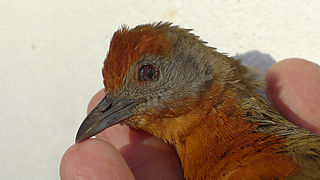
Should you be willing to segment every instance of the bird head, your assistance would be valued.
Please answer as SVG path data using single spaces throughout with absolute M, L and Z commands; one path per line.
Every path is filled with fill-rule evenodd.
M 240 67 L 235 70 L 235 66 L 239 65 L 238 61 L 231 61 L 224 55 L 216 52 L 214 48 L 209 47 L 189 30 L 180 28 L 169 23 L 156 23 L 152 24 L 141 25 L 131 29 L 124 27 L 115 32 L 111 41 L 109 51 L 102 70 L 106 94 L 102 101 L 98 104 L 86 118 L 80 127 L 76 138 L 76 142 L 80 142 L 92 136 L 113 125 L 120 123 L 136 128 L 144 130 L 158 137 L 171 144 L 175 144 L 178 138 L 187 133 L 192 124 L 199 123 L 191 119 L 198 119 L 191 116 L 201 116 L 195 111 L 201 108 L 205 108 L 206 104 L 202 102 L 204 98 L 211 100 L 210 106 L 215 103 L 218 103 L 223 87 L 233 80 L 240 72 L 248 70 Z

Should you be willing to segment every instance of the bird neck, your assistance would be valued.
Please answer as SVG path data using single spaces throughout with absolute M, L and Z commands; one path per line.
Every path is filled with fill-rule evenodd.
M 184 135 L 180 134 L 179 137 L 174 137 L 174 141 L 167 140 L 175 146 L 178 155 L 179 155 L 186 179 L 202 179 L 216 177 L 224 178 L 241 177 L 264 177 L 268 178 L 279 177 L 279 178 L 286 177 L 296 172 L 297 168 L 296 164 L 286 154 L 278 153 L 282 145 L 282 140 L 278 137 L 264 133 L 255 131 L 257 126 L 256 124 L 248 122 L 243 116 L 243 110 L 238 100 L 237 93 L 231 89 L 225 91 L 221 98 L 206 94 L 208 98 L 188 113 L 183 116 L 179 117 L 181 121 L 192 123 L 186 123 L 185 129 L 180 129 L 180 132 L 184 132 Z M 271 164 L 278 164 L 275 169 Z

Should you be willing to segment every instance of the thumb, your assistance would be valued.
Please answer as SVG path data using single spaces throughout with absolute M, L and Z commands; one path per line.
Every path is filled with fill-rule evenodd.
M 65 153 L 61 161 L 60 168 L 60 176 L 62 180 L 91 179 L 123 179 L 125 180 L 130 179 L 134 179 L 133 175 L 124 159 L 120 154 L 113 146 L 106 142 L 102 140 L 96 139 L 91 139 L 81 143 L 72 145 Z
M 290 121 L 296 124 L 316 133 L 320 134 L 320 111 L 318 110 L 320 106 L 320 100 L 319 96 L 320 88 L 320 68 L 316 65 L 308 61 L 301 59 L 293 58 L 295 59 L 288 59 L 275 64 L 270 68 L 266 75 L 267 89 L 267 93 L 272 102 L 282 115 Z

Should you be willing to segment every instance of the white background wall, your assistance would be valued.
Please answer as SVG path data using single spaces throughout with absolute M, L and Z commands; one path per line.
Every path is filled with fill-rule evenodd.
M 320 2 L 316 0 L 306 0 L 302 1 L 284 0 L 253 1 L 245 0 L 214 0 L 202 1 L 190 0 L 118 1 L 96 0 L 92 1 L 86 0 L 27 0 L 23 1 L 13 0 L 0 0 L 0 136 L 2 140 L 0 147 L 0 179 L 58 179 L 59 162 L 65 150 L 73 143 L 77 129 L 86 115 L 87 104 L 92 95 L 103 87 L 101 73 L 102 64 L 113 33 L 122 24 L 127 24 L 131 27 L 140 24 L 163 20 L 173 22 L 187 28 L 193 28 L 195 33 L 212 46 L 217 47 L 219 51 L 234 55 L 252 50 L 256 50 L 270 54 L 276 61 L 290 57 L 302 57 L 320 64 Z

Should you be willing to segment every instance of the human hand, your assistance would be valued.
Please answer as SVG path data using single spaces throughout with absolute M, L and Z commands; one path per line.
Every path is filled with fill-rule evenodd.
M 183 179 L 183 175 L 179 160 L 173 148 L 160 140 L 144 132 L 132 129 L 125 126 L 115 125 L 97 135 L 97 139 L 90 139 L 81 143 L 72 145 L 66 152 L 61 160 L 60 171 L 60 175 L 62 180 L 77 179 L 169 179 Z M 316 133 L 320 134 L 320 111 L 317 110 L 320 105 L 320 98 L 317 98 L 320 91 L 320 68 L 309 62 L 299 59 L 288 59 L 272 66 L 266 74 L 267 92 L 269 98 L 282 115 L 291 121 Z M 88 111 L 89 113 L 105 95 L 102 89 L 92 99 L 89 104 Z

